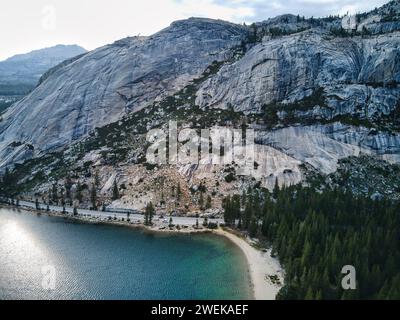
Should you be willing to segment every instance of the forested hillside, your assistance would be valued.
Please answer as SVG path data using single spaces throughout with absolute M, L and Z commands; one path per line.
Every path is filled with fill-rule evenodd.
M 273 193 L 253 189 L 244 194 L 226 198 L 224 205 L 226 223 L 233 227 L 248 231 L 251 236 L 256 236 L 272 245 L 274 252 L 286 269 L 285 285 L 278 295 L 278 299 L 400 299 L 400 203 L 386 200 L 373 200 L 363 197 L 357 197 L 339 190 L 329 190 L 322 192 L 317 192 L 310 188 L 295 186 L 280 189 L 276 186 Z M 352 265 L 356 268 L 357 290 L 344 291 L 341 286 L 343 275 L 341 271 L 344 265 Z

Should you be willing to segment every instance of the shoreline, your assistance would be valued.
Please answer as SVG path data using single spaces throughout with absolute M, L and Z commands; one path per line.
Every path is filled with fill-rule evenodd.
M 87 217 L 66 215 L 55 211 L 39 211 L 35 209 L 5 205 L 1 206 L 16 210 L 22 210 L 29 213 L 42 214 L 52 217 L 61 217 L 66 219 L 83 223 L 98 224 L 128 227 L 154 233 L 175 234 L 214 234 L 226 238 L 239 248 L 242 252 L 246 260 L 250 277 L 250 285 L 252 292 L 252 298 L 255 300 L 275 300 L 277 294 L 282 287 L 284 279 L 283 274 L 283 269 L 276 258 L 271 257 L 271 249 L 264 251 L 256 248 L 250 244 L 248 240 L 238 236 L 233 233 L 221 228 L 211 230 L 203 228 L 199 229 L 189 228 L 183 228 L 179 230 L 166 228 L 161 230 L 156 226 L 150 227 L 143 224 L 131 224 L 127 222 L 116 221 L 112 220 L 108 221 L 97 221 Z
M 214 233 L 225 237 L 241 249 L 247 261 L 252 284 L 253 293 L 255 300 L 275 300 L 277 294 L 283 285 L 283 270 L 279 263 L 279 261 L 271 256 L 271 249 L 267 250 L 264 252 L 254 247 L 246 240 L 224 229 L 216 229 Z M 273 280 L 269 277 L 277 278 L 279 282 Z

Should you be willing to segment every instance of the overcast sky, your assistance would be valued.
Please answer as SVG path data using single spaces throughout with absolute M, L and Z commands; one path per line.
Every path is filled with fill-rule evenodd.
M 317 17 L 332 14 L 344 14 L 348 12 L 354 13 L 367 11 L 390 1 L 387 0 L 112 0 L 1 0 L 0 9 L 0 61 L 15 54 L 60 44 L 78 44 L 90 50 L 124 37 L 136 35 L 150 35 L 166 27 L 175 20 L 187 18 L 192 16 L 217 18 L 239 23 L 259 21 L 285 13 L 290 13 Z

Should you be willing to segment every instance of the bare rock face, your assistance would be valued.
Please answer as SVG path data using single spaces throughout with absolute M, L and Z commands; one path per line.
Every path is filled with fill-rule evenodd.
M 232 109 L 250 115 L 255 114 L 262 115 L 278 104 L 282 111 L 276 112 L 277 118 L 292 120 L 292 125 L 285 128 L 258 132 L 258 143 L 273 147 L 302 162 L 310 165 L 326 175 L 335 172 L 340 159 L 363 154 L 373 155 L 385 160 L 396 163 L 400 162 L 400 134 L 388 131 L 369 128 L 375 123 L 381 123 L 381 119 L 395 119 L 400 106 L 400 89 L 398 85 L 400 78 L 400 32 L 366 37 L 333 37 L 317 28 L 296 34 L 264 40 L 250 49 L 244 57 L 236 63 L 224 66 L 219 73 L 205 82 L 197 93 L 196 103 L 204 108 Z M 319 90 L 321 94 L 318 101 L 304 100 Z M 308 101 L 300 105 L 297 101 Z
M 199 76 L 215 61 L 223 61 L 232 55 L 232 49 L 240 45 L 248 32 L 244 27 L 225 22 L 205 19 L 191 19 L 173 23 L 170 27 L 150 37 L 144 38 L 127 38 L 98 49 L 53 69 L 45 75 L 40 84 L 31 94 L 11 108 L 3 117 L 0 127 L 0 155 L 7 147 L 8 160 L 17 160 L 8 146 L 13 142 L 33 145 L 36 153 L 52 150 L 66 145 L 85 136 L 95 128 L 116 121 L 129 112 L 134 112 L 181 89 L 190 81 Z
M 287 102 L 301 99 L 320 87 L 329 89 L 333 86 L 340 86 L 342 91 L 346 91 L 351 96 L 355 84 L 364 85 L 370 87 L 400 82 L 399 50 L 400 42 L 400 33 L 367 38 L 358 37 L 352 38 L 332 38 L 325 34 L 314 31 L 307 31 L 302 33 L 266 41 L 255 46 L 237 63 L 223 67 L 217 75 L 206 82 L 198 92 L 196 103 L 203 107 L 210 106 L 217 108 L 227 108 L 232 106 L 236 111 L 242 111 L 246 113 L 260 113 L 263 106 L 275 102 Z M 393 100 L 389 108 L 394 109 L 397 101 Z M 393 94 L 398 96 L 400 90 L 393 90 Z
M 260 132 L 257 138 L 259 143 L 271 146 L 285 153 L 303 163 L 307 163 L 323 173 L 327 174 L 335 172 L 337 168 L 338 160 L 363 154 L 373 155 L 390 162 L 396 163 L 400 163 L 400 135 L 390 134 L 372 131 L 366 128 L 346 125 L 339 123 L 334 123 L 327 125 L 299 126 L 286 128 L 265 132 Z
M 390 115 L 396 108 L 400 99 L 400 90 L 396 88 L 391 88 L 379 87 L 375 88 L 367 85 L 353 84 L 355 85 L 336 85 L 325 87 L 328 108 L 325 108 L 322 117 L 329 119 L 342 115 L 350 115 L 357 116 L 358 119 L 367 119 L 372 121 L 381 117 Z
M 303 166 L 312 167 L 322 174 L 329 175 L 335 172 L 343 159 L 367 154 L 392 163 L 400 163 L 400 34 L 398 1 L 393 3 L 359 17 L 357 28 L 349 32 L 341 30 L 341 20 L 337 18 L 308 19 L 287 15 L 268 20 L 249 27 L 207 19 L 191 19 L 174 23 L 168 28 L 150 37 L 124 39 L 63 63 L 48 71 L 42 78 L 39 85 L 30 95 L 7 111 L 0 123 L 0 168 L 81 141 L 98 126 L 105 135 L 112 133 L 115 139 L 98 140 L 92 150 L 97 155 L 102 147 L 118 149 L 117 137 L 124 141 L 139 127 L 148 129 L 164 125 L 170 115 L 179 115 L 183 126 L 198 126 L 200 122 L 211 126 L 222 121 L 228 125 L 244 119 L 257 130 L 257 167 L 251 178 L 272 189 L 277 179 L 280 184 L 294 184 L 303 180 Z M 187 166 L 165 174 L 170 176 L 177 175 L 214 181 L 225 177 L 208 166 L 199 167 Z M 125 145 L 118 150 L 124 159 L 111 165 L 118 167 L 125 161 L 133 166 L 132 173 L 127 173 L 128 179 L 138 170 L 143 170 L 141 153 L 135 153 Z M 142 119 L 140 110 L 150 105 Z M 217 61 L 220 68 L 210 68 Z M 108 191 L 114 177 L 106 185 Z

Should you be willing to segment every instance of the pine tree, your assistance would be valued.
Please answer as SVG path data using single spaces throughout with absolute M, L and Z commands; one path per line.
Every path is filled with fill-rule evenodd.
M 155 210 L 153 205 L 152 202 L 151 202 L 147 204 L 145 211 L 145 225 L 150 226 L 152 225 L 152 221 L 154 214 Z
M 398 273 L 394 279 L 393 279 L 391 288 L 388 294 L 387 299 L 399 300 L 400 298 L 400 273 Z
M 314 296 L 313 291 L 311 287 L 309 287 L 306 294 L 305 299 L 306 300 L 314 300 Z
M 66 201 L 65 203 L 65 199 L 64 190 L 61 190 L 60 198 L 61 200 L 61 206 L 64 207 L 65 207 Z
M 80 182 L 77 183 L 76 192 L 76 198 L 79 202 L 80 203 L 82 202 L 83 198 L 82 191 L 82 187 L 80 183 Z
M 66 192 L 66 197 L 67 199 L 71 199 L 71 194 L 72 182 L 70 177 L 68 176 L 65 181 L 64 185 Z
M 255 216 L 253 215 L 250 220 L 249 230 L 249 234 L 251 237 L 255 237 L 257 235 L 258 227 L 257 220 Z
M 57 186 L 58 185 L 54 184 L 52 186 L 52 196 L 51 196 L 53 203 L 55 203 L 57 206 L 58 202 L 58 191 Z
M 93 182 L 91 190 L 91 202 L 93 210 L 97 210 L 97 193 L 96 188 Z
M 241 219 L 241 204 L 240 202 L 241 200 L 239 195 L 233 195 L 231 200 L 231 204 L 232 208 L 231 207 L 232 213 L 232 223 L 234 224 L 236 219 Z
M 180 182 L 178 182 L 176 193 L 176 200 L 179 201 L 180 201 L 182 193 L 181 188 Z
M 206 205 L 206 209 L 211 209 L 212 207 L 212 199 L 210 195 L 207 196 Z
M 245 209 L 244 214 L 244 219 L 243 223 L 244 227 L 246 230 L 249 228 L 252 216 L 253 216 L 253 206 L 252 199 L 253 198 L 249 197 L 248 198 Z
M 244 209 L 246 205 L 247 199 L 247 195 L 245 190 L 242 191 L 241 200 L 241 208 L 243 208 Z
M 199 202 L 200 210 L 204 210 L 204 201 L 203 192 L 200 192 Z
M 100 179 L 98 171 L 96 171 L 95 174 L 94 179 L 94 183 L 97 189 L 98 188 L 100 187 Z
M 161 194 L 161 200 L 160 202 L 163 206 L 165 204 L 165 200 L 164 191 L 162 191 Z
M 224 218 L 225 224 L 229 226 L 233 225 L 234 220 L 233 213 L 231 197 L 229 196 L 223 200 Z
M 119 199 L 120 198 L 118 186 L 116 180 L 114 180 L 113 188 L 113 192 L 112 199 L 114 201 Z
M 8 195 L 10 194 L 10 190 L 11 190 L 14 183 L 14 180 L 10 171 L 8 167 L 6 167 L 5 172 L 2 178 L 2 182 L 0 185 L 0 191 L 7 194 Z
M 278 181 L 278 178 L 276 178 L 274 187 L 273 192 L 273 196 L 276 200 L 278 197 L 280 189 Z

